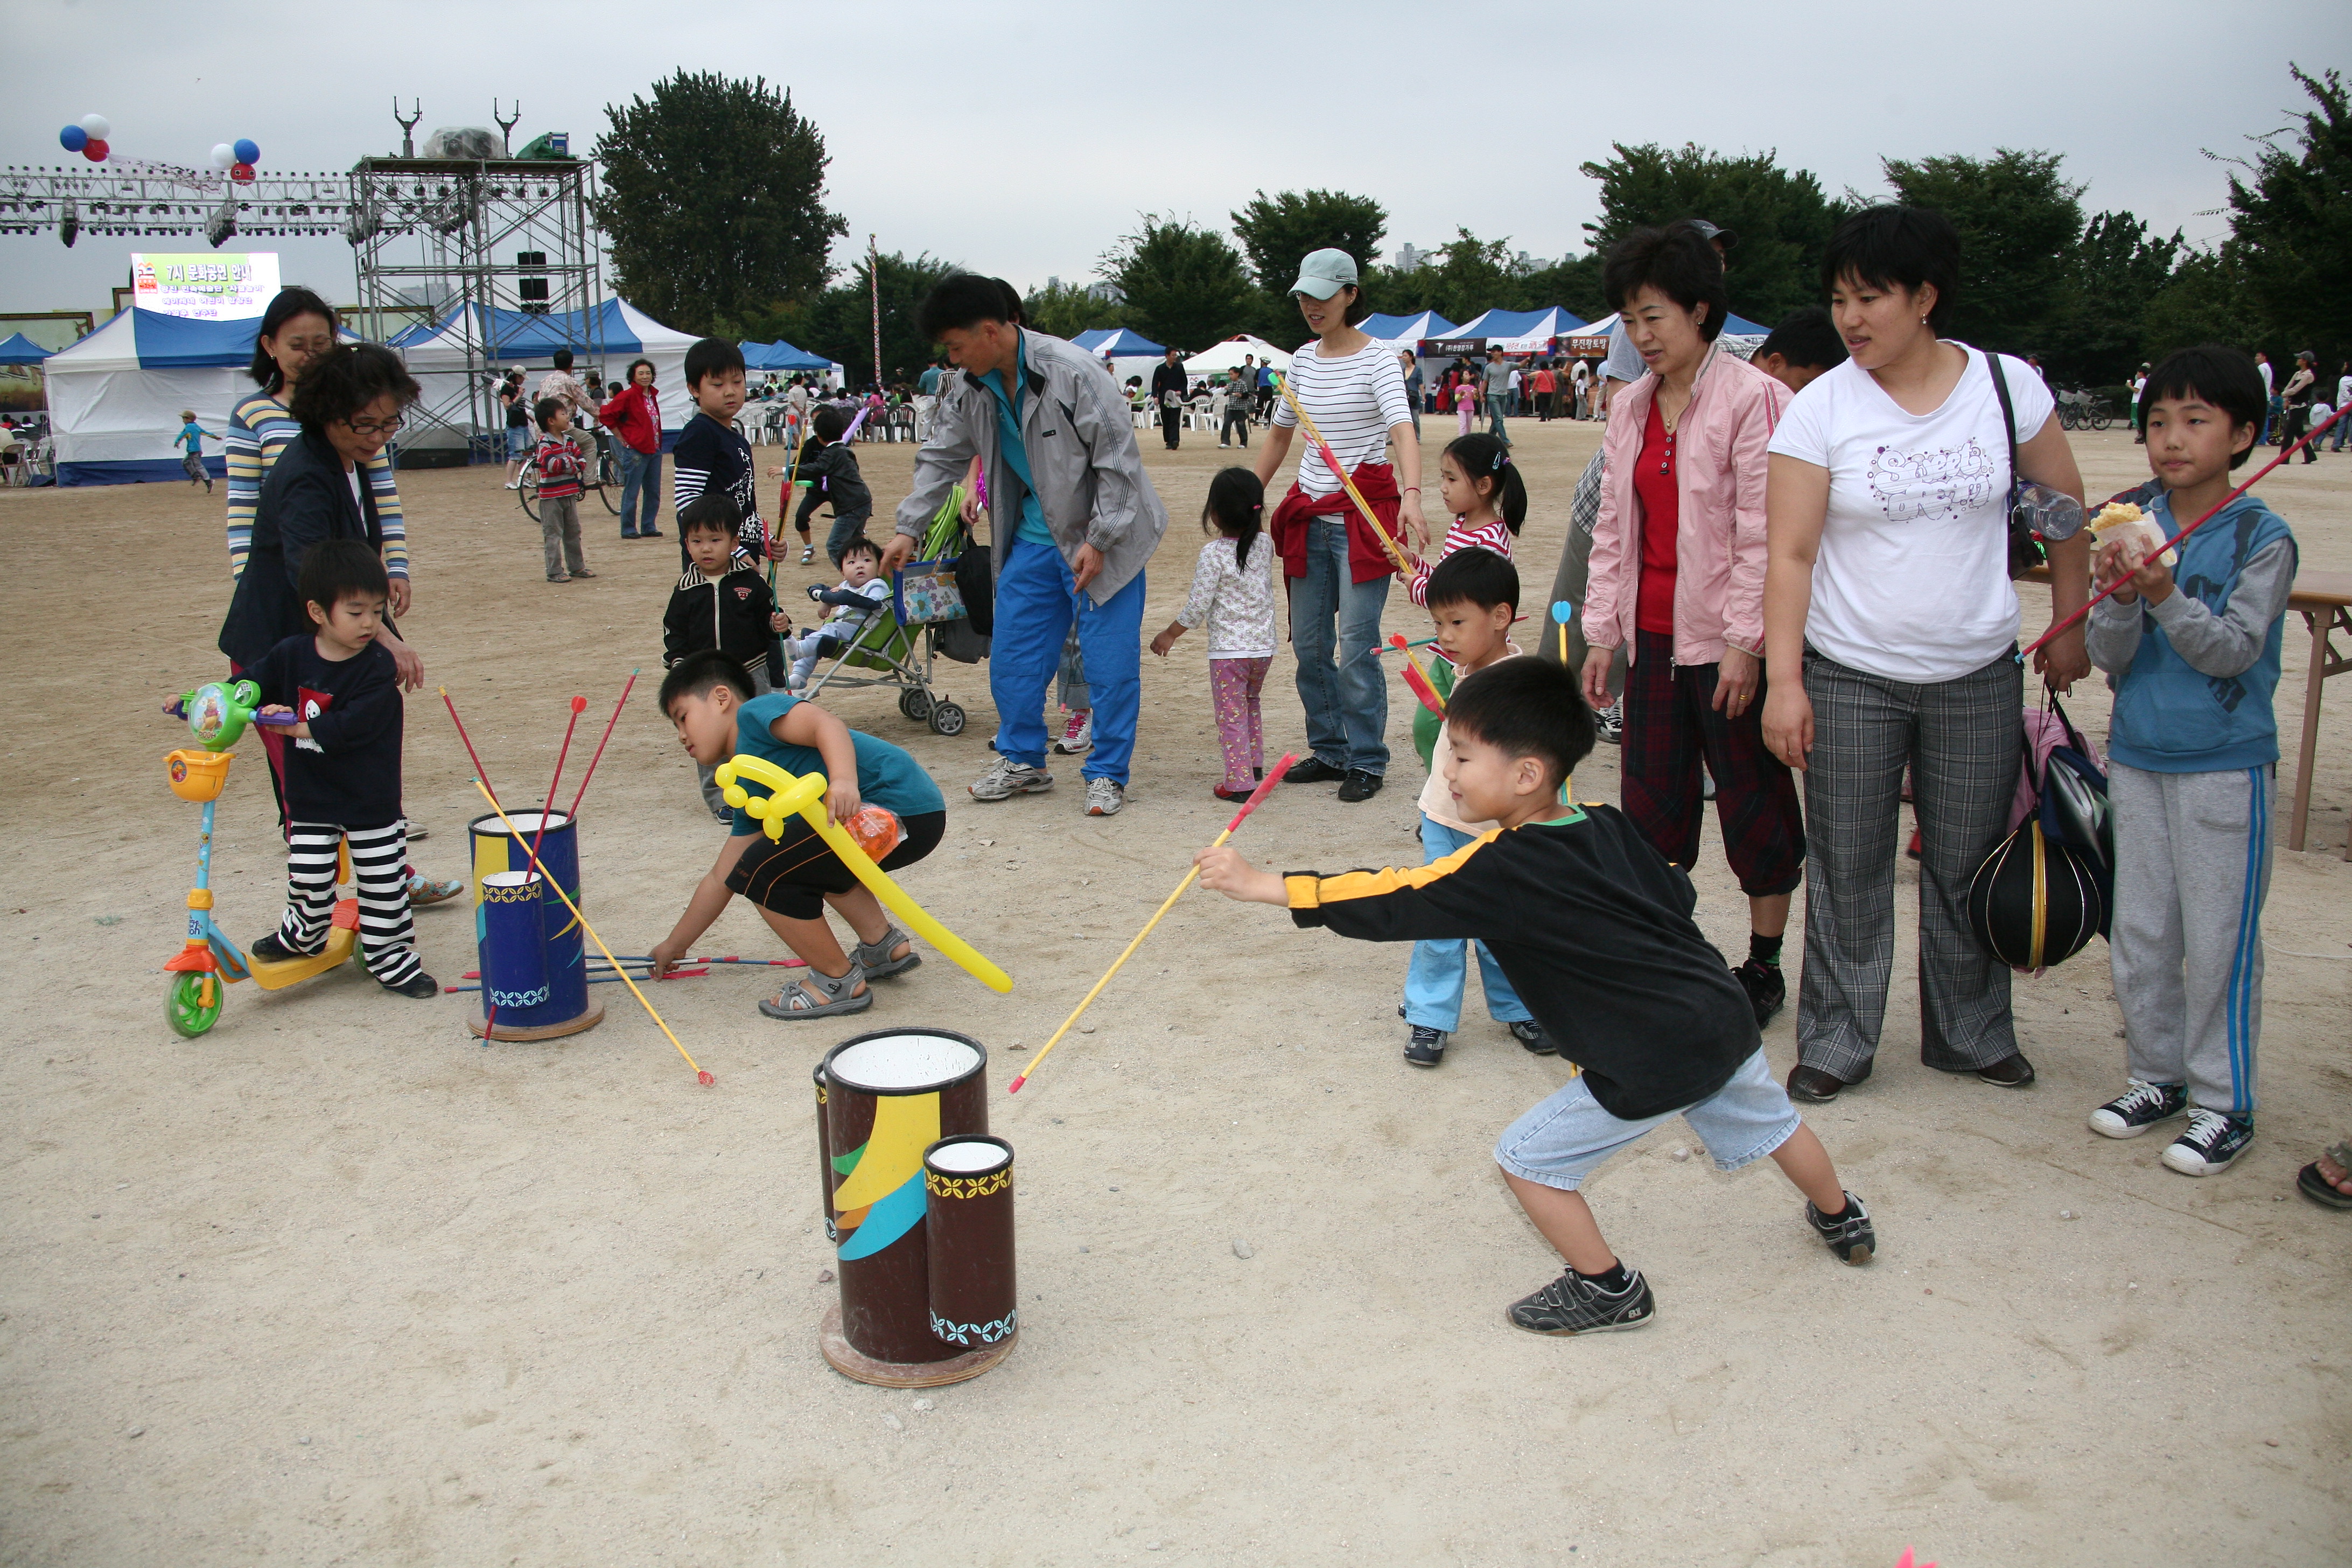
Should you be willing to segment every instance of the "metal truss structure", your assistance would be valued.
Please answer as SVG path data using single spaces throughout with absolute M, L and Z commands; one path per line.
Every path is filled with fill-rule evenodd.
M 55 234 L 69 247 L 82 237 L 118 238 L 202 237 L 217 249 L 232 237 L 342 237 L 352 247 L 361 313 L 353 328 L 374 342 L 424 313 L 438 326 L 425 400 L 415 412 L 404 449 L 459 447 L 478 461 L 492 458 L 504 416 L 495 402 L 495 368 L 515 360 L 544 358 L 551 346 L 569 346 L 585 365 L 604 357 L 602 243 L 589 213 L 596 190 L 593 163 L 571 158 L 470 160 L 365 157 L 350 173 L 269 174 L 240 184 L 217 172 L 118 160 L 85 168 L 0 167 L 0 236 Z M 575 313 L 578 329 L 556 335 L 534 318 Z

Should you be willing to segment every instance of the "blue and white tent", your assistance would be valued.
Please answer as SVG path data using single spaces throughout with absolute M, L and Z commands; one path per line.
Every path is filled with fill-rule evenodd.
M 11 366 L 37 365 L 53 356 L 55 351 L 45 349 L 30 341 L 20 331 L 0 343 L 0 365 Z
M 1097 359 L 1160 358 L 1166 351 L 1164 347 L 1127 328 L 1088 330 L 1070 341 Z
M 403 438 L 408 446 L 446 445 L 448 426 L 466 426 L 468 401 L 482 391 L 467 373 L 521 368 L 526 390 L 534 392 L 557 350 L 569 348 L 575 355 L 574 374 L 596 368 L 611 382 L 620 383 L 631 360 L 645 358 L 655 365 L 656 392 L 664 431 L 680 430 L 696 411 L 682 377 L 684 357 L 697 338 L 657 322 L 622 300 L 610 299 L 596 308 L 593 322 L 587 310 L 544 314 L 467 307 L 396 334 L 391 341 L 423 389 L 422 408 L 428 416 L 417 433 Z M 502 413 L 490 406 L 492 427 L 502 423 Z M 436 434 L 433 421 L 446 421 Z
M 1543 350 L 1554 337 L 1568 337 L 1585 326 L 1584 320 L 1557 307 L 1529 311 L 1490 310 L 1441 336 L 1457 339 L 1485 339 L 1488 346 L 1507 353 L 1535 353 Z
M 800 349 L 781 339 L 769 344 L 746 340 L 738 345 L 744 354 L 748 370 L 754 373 L 773 372 L 827 372 L 834 369 L 832 363 L 820 356 Z
M 1375 341 L 1395 349 L 1417 352 L 1418 344 L 1424 339 L 1456 335 L 1461 330 L 1433 310 L 1425 310 L 1414 315 L 1402 316 L 1376 313 L 1369 315 L 1359 324 L 1359 329 Z
M 236 402 L 255 388 L 247 373 L 254 355 L 259 319 L 223 321 L 190 320 L 134 309 L 119 314 L 44 363 L 59 486 L 185 480 L 173 440 L 182 426 L 181 412 L 193 409 L 204 428 L 220 433 Z M 216 448 L 205 456 L 205 466 L 217 478 L 226 470 Z

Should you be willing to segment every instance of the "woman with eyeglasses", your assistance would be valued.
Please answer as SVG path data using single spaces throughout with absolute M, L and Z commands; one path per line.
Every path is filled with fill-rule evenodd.
M 389 469 L 383 453 L 421 391 L 394 352 L 376 344 L 338 345 L 330 341 L 314 353 L 305 353 L 282 404 L 268 390 L 241 403 L 232 427 L 248 433 L 247 461 L 266 468 L 245 535 L 236 587 L 217 643 L 236 673 L 257 663 L 276 643 L 310 629 L 310 618 L 296 586 L 308 549 L 327 540 L 355 539 L 383 557 L 391 576 L 391 613 L 396 616 L 409 605 L 404 556 L 388 526 L 383 490 L 372 479 L 377 469 Z M 377 639 L 393 654 L 402 686 L 422 686 L 422 660 L 399 637 L 389 616 Z M 435 881 L 409 869 L 411 903 L 438 902 L 463 889 L 462 881 Z M 282 775 L 282 739 L 276 730 L 262 731 L 275 784 Z M 264 397 L 278 404 L 279 414 L 254 407 Z

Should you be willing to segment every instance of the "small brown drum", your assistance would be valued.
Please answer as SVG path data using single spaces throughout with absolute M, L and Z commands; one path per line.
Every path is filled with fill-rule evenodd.
M 925 1154 L 930 1324 L 933 1333 L 946 1343 L 967 1350 L 1010 1343 L 1018 1331 L 1014 1259 L 1013 1152 L 1006 1142 L 995 1137 L 963 1137 L 937 1142 Z

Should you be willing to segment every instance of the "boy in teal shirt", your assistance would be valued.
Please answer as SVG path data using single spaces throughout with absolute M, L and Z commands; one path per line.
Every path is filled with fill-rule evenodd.
M 2129 1139 L 2185 1112 L 2189 1123 L 2161 1156 L 2168 1169 L 2200 1177 L 2228 1168 L 2252 1140 L 2263 955 L 2259 923 L 2267 887 L 2278 746 L 2273 700 L 2281 668 L 2282 621 L 2297 565 L 2297 546 L 2285 522 L 2257 499 L 2242 497 L 2178 546 L 2178 564 L 2147 557 L 2144 540 L 2117 538 L 2099 550 L 2095 569 L 2101 589 L 2126 576 L 2129 583 L 2091 613 L 2087 651 L 2116 692 L 2110 729 L 2108 789 L 2116 817 L 2111 965 L 2127 1041 L 2127 1090 L 2089 1114 L 2093 1131 Z M 2255 366 L 2234 348 L 2211 344 L 2170 354 L 2148 378 L 2139 412 L 2151 467 L 2163 490 L 2150 504 L 2150 519 L 2168 539 L 2222 500 L 2254 445 L 2263 417 L 2263 388 Z
M 921 963 L 907 932 L 890 921 L 877 900 L 802 817 L 788 817 L 780 839 L 769 840 L 757 821 L 738 808 L 730 836 L 669 935 L 651 951 L 656 978 L 676 965 L 737 893 L 748 898 L 808 970 L 759 1009 L 771 1018 L 804 1019 L 863 1011 L 873 1004 L 866 981 L 909 971 Z M 876 737 L 850 731 L 835 715 L 787 691 L 755 697 L 744 668 L 717 651 L 690 654 L 671 669 L 659 690 L 661 707 L 696 763 L 711 768 L 740 753 L 760 756 L 795 774 L 818 773 L 827 779 L 826 808 L 834 822 L 845 822 L 866 803 L 886 807 L 900 818 L 905 836 L 878 865 L 890 872 L 926 858 L 944 835 L 945 802 L 934 783 L 908 752 Z M 845 953 L 824 914 L 829 905 L 859 938 Z
M 192 484 L 202 482 L 207 494 L 212 492 L 212 479 L 203 462 L 202 441 L 208 437 L 216 440 L 223 439 L 220 434 L 201 429 L 194 410 L 183 410 L 184 426 L 174 439 L 174 445 L 184 449 L 182 465 Z

